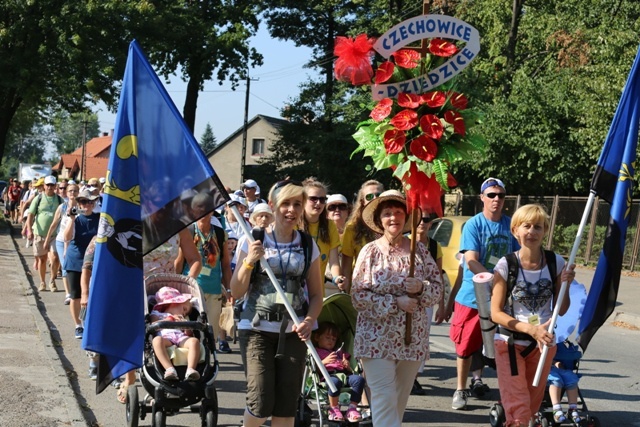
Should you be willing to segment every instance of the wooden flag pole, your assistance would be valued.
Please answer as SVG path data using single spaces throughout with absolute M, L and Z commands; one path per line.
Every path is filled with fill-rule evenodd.
M 410 216 L 411 224 L 411 233 L 410 256 L 410 265 L 408 277 L 414 277 L 415 267 L 415 255 L 417 244 L 417 226 L 419 225 L 421 218 L 421 209 L 413 209 Z M 412 313 L 406 313 L 405 337 L 404 341 L 406 345 L 411 344 L 412 322 Z M 409 294 L 410 297 L 415 297 L 415 294 Z

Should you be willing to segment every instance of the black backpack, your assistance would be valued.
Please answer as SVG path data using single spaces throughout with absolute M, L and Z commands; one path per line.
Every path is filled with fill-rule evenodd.
M 510 330 L 498 325 L 498 333 L 508 336 L 508 346 L 511 369 L 512 376 L 517 376 L 518 372 L 516 358 L 515 349 L 513 341 L 518 340 L 528 341 L 531 343 L 520 353 L 524 358 L 531 353 L 536 347 L 536 341 L 530 335 Z M 506 295 L 509 306 L 513 315 L 513 303 L 511 295 L 518 276 L 519 263 L 515 252 L 504 256 L 507 262 L 508 274 L 506 279 L 507 287 Z M 545 262 L 550 274 L 554 293 L 555 290 L 557 275 L 556 255 L 553 251 L 544 250 Z

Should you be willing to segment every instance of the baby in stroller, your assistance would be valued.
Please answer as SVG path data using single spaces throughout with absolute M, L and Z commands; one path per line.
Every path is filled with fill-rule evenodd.
M 351 394 L 350 402 L 346 414 L 347 420 L 351 423 L 355 423 L 361 421 L 362 417 L 360 413 L 357 409 L 357 405 L 361 400 L 365 385 L 365 381 L 363 377 L 353 373 L 350 364 L 350 355 L 342 350 L 342 345 L 336 351 L 336 345 L 338 340 L 339 332 L 338 326 L 331 322 L 322 322 L 314 333 L 313 342 L 317 352 L 327 370 L 331 375 L 331 379 L 338 391 L 334 393 L 328 390 L 328 399 L 330 407 L 328 412 L 330 421 L 344 421 L 344 416 L 341 411 L 339 402 L 340 388 L 347 383 L 351 390 Z
M 196 368 L 200 357 L 200 341 L 194 337 L 192 331 L 175 329 L 161 329 L 153 339 L 152 344 L 156 357 L 165 370 L 164 380 L 179 380 L 178 374 L 169 357 L 167 348 L 173 345 L 188 349 L 187 369 L 185 375 L 185 381 L 196 381 L 201 377 Z M 153 323 L 160 321 L 188 321 L 188 315 L 192 308 L 190 294 L 183 294 L 175 288 L 164 286 L 155 294 L 156 302 L 150 315 L 150 319 Z
M 578 411 L 578 385 L 579 377 L 575 370 L 577 367 L 577 363 L 582 354 L 577 346 L 566 341 L 559 344 L 548 378 L 549 392 L 549 397 L 553 406 L 553 419 L 555 423 L 564 423 L 569 417 L 575 425 L 579 425 L 582 420 Z M 566 390 L 569 411 L 566 414 L 563 412 L 561 402 L 563 389 Z

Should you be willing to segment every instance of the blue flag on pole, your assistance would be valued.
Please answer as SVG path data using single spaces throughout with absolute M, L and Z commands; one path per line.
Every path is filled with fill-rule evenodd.
M 603 148 L 591 185 L 591 190 L 611 204 L 610 217 L 603 246 L 578 329 L 578 342 L 584 351 L 593 336 L 613 312 L 617 298 L 627 230 L 630 218 L 633 185 L 635 174 L 636 151 L 638 139 L 638 128 L 640 117 L 640 50 L 633 64 Z
M 191 223 L 225 202 L 229 197 L 209 162 L 137 43 L 133 41 L 130 45 L 109 160 L 91 281 L 91 288 L 82 347 L 101 354 L 96 389 L 99 394 L 116 378 L 131 370 L 142 366 L 145 327 L 144 322 L 143 256 L 167 240 Z M 206 194 L 208 210 L 201 210 L 191 205 L 191 199 L 198 194 Z

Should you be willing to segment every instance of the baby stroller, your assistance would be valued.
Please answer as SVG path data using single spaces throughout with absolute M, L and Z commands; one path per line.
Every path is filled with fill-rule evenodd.
M 584 285 L 574 281 L 569 288 L 571 303 L 569 310 L 562 316 L 558 317 L 556 325 L 556 342 L 559 347 L 555 359 L 561 360 L 565 366 L 570 367 L 579 376 L 578 369 L 582 353 L 577 345 L 572 344 L 569 340 L 581 316 L 586 298 L 586 291 Z M 576 424 L 570 420 L 560 423 L 555 422 L 553 416 L 554 412 L 549 393 L 549 388 L 547 384 L 545 391 L 545 395 L 537 415 L 540 427 L 559 426 L 601 427 L 598 418 L 589 414 L 587 406 L 579 387 L 578 388 L 578 411 L 582 417 L 580 423 Z M 492 427 L 502 426 L 506 420 L 504 409 L 499 401 L 490 408 L 490 423 Z M 562 393 L 564 397 L 561 403 L 566 408 L 568 404 L 565 394 L 565 389 Z M 546 382 L 546 378 L 540 380 Z
M 138 427 L 138 418 L 145 419 L 147 413 L 151 413 L 152 427 L 165 427 L 167 415 L 176 415 L 182 408 L 189 407 L 194 411 L 198 405 L 203 427 L 213 427 L 217 425 L 218 413 L 218 400 L 214 382 L 218 373 L 218 362 L 215 355 L 215 343 L 212 326 L 208 322 L 207 316 L 203 308 L 203 297 L 197 282 L 190 277 L 174 274 L 160 274 L 149 276 L 145 281 L 145 299 L 147 303 L 145 310 L 145 337 L 143 366 L 139 371 L 141 382 L 147 393 L 143 400 L 139 399 L 137 386 L 130 386 L 127 393 L 126 408 L 127 427 Z M 193 331 L 194 336 L 201 341 L 201 356 L 197 369 L 201 376 L 198 381 L 164 381 L 164 369 L 155 356 L 152 345 L 153 338 L 159 329 L 185 329 Z M 183 293 L 191 294 L 193 309 L 189 315 L 190 321 L 177 322 L 169 321 L 162 321 L 151 324 L 149 313 L 155 305 L 155 293 L 164 286 L 172 287 Z M 180 378 L 184 378 L 186 370 L 186 356 L 184 349 L 173 346 L 167 349 Z
M 346 419 L 342 421 L 328 421 L 328 395 L 323 376 L 318 370 L 315 360 L 309 355 L 307 355 L 301 393 L 299 400 L 299 405 L 295 421 L 296 427 L 309 427 L 316 421 L 318 427 L 327 426 L 361 426 L 372 425 L 369 407 L 360 405 L 359 409 L 363 416 L 362 420 L 357 423 L 349 423 Z M 353 349 L 356 326 L 357 313 L 351 302 L 351 297 L 344 293 L 336 293 L 324 298 L 322 310 L 318 319 L 318 323 L 331 322 L 337 325 L 340 330 L 340 340 L 342 349 L 353 355 Z M 349 388 L 342 388 L 339 403 L 347 405 L 349 398 Z M 357 361 L 353 356 L 350 361 L 353 372 L 363 372 Z M 311 408 L 315 405 L 315 410 Z

